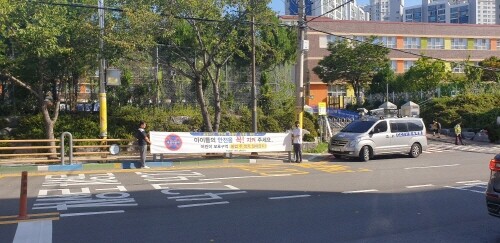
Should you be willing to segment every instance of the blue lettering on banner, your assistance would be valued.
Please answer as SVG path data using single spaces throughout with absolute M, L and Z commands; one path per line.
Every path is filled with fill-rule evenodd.
M 423 132 L 421 131 L 414 131 L 410 132 L 406 132 L 396 133 L 396 137 L 414 136 L 423 135 Z

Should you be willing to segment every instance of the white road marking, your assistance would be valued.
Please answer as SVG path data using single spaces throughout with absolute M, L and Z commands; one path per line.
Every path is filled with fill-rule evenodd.
M 474 180 L 472 181 L 463 181 L 457 182 L 455 183 L 462 184 L 477 183 L 484 183 L 482 181 L 478 180 Z
M 445 165 L 433 166 L 417 167 L 408 167 L 404 169 L 421 169 L 434 168 L 449 167 L 455 166 L 459 166 L 461 164 L 452 164 L 450 165 Z
M 248 176 L 232 177 L 214 178 L 203 179 L 199 179 L 200 181 L 204 181 L 221 180 L 238 179 L 255 178 L 275 177 L 284 176 L 291 176 L 291 174 L 278 174 L 274 175 L 258 176 Z
M 60 217 L 64 217 L 79 216 L 93 215 L 104 214 L 119 213 L 123 213 L 126 211 L 122 210 L 116 210 L 114 211 L 106 211 L 92 212 L 76 213 L 72 213 L 60 214 Z
M 52 243 L 52 220 L 39 220 L 41 221 L 36 221 L 22 222 L 18 223 L 17 229 L 12 243 L 29 243 L 33 242 L 42 243 Z
M 272 200 L 279 199 L 283 199 L 298 198 L 309 197 L 312 195 L 305 194 L 303 195 L 298 195 L 286 196 L 274 197 L 270 197 L 268 198 Z
M 483 194 L 484 194 L 486 190 L 480 190 L 482 191 L 475 190 L 466 189 L 471 187 L 456 187 L 448 186 L 444 186 L 445 188 L 449 188 L 454 189 L 467 191 Z
M 240 189 L 236 187 L 231 185 L 224 185 L 228 188 L 234 190 L 238 190 Z
M 435 186 L 432 184 L 423 184 L 425 185 L 420 185 L 406 186 L 406 188 L 410 189 L 415 188 L 430 187 Z
M 373 189 L 369 189 L 367 190 L 363 190 L 351 191 L 347 191 L 341 192 L 345 194 L 359 193 L 372 192 L 376 192 L 379 190 Z
M 179 205 L 178 204 L 178 208 L 180 208 L 195 207 L 202 206 L 216 205 L 221 204 L 227 204 L 230 202 L 226 201 L 222 201 L 222 202 L 205 203 L 195 204 Z

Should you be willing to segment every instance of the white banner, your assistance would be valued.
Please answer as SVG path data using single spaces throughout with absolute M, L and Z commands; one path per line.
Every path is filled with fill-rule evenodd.
M 151 154 L 184 153 L 215 153 L 238 152 L 283 152 L 292 150 L 291 137 L 291 133 L 215 133 L 193 132 L 163 132 L 151 131 L 150 133 L 151 147 Z

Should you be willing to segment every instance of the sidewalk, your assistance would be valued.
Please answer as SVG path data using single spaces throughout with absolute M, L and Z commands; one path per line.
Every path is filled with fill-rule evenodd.
M 455 136 L 449 136 L 441 134 L 439 137 L 437 135 L 435 136 L 432 135 L 432 133 L 428 133 L 427 135 L 427 139 L 433 141 L 437 141 L 447 143 L 455 144 Z M 489 145 L 493 146 L 497 144 L 487 142 L 477 141 L 469 139 L 463 138 L 462 137 L 462 141 L 467 145 L 487 146 Z

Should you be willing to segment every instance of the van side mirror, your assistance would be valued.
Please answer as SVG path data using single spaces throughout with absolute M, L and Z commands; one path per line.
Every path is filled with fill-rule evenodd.
M 374 130 L 370 130 L 369 133 L 369 135 L 371 135 L 375 134 L 375 131 Z

